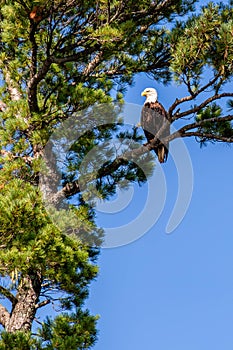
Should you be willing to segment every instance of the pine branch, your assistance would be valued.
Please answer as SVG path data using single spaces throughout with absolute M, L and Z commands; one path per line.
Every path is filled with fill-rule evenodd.
M 177 138 L 186 137 L 197 136 L 220 141 L 227 142 L 233 142 L 233 137 L 226 137 L 208 133 L 203 133 L 198 131 L 188 132 L 187 131 L 203 126 L 208 122 L 215 123 L 219 123 L 233 120 L 233 115 L 229 115 L 224 117 L 214 117 L 207 120 L 204 120 L 187 125 L 181 128 L 177 131 L 170 135 L 164 138 L 160 139 L 160 143 L 167 143 Z M 163 127 L 150 142 L 132 151 L 126 152 L 119 156 L 114 159 L 111 163 L 106 166 L 101 167 L 98 171 L 97 177 L 99 178 L 111 175 L 114 171 L 118 170 L 121 166 L 126 165 L 131 160 L 137 159 L 140 156 L 154 149 L 158 142 L 159 137 L 163 131 Z M 81 192 L 78 181 L 73 181 L 75 182 L 68 183 L 59 191 L 49 199 L 50 204 L 58 204 L 64 197 L 68 197 L 72 196 Z
M 58 57 L 52 56 L 50 57 L 51 63 L 62 64 L 70 62 L 72 62 L 78 61 L 82 58 L 88 55 L 89 52 L 84 52 L 86 53 L 81 52 L 80 53 L 66 56 L 62 57 Z
M 74 62 L 80 60 L 82 56 L 84 57 L 86 56 L 93 51 L 95 51 L 96 50 L 92 48 L 90 51 L 84 50 L 86 51 L 80 53 L 58 58 L 54 55 L 51 56 L 47 58 L 44 62 L 42 66 L 36 74 L 29 80 L 28 87 L 28 101 L 31 112 L 35 112 L 37 110 L 35 100 L 36 102 L 37 94 L 37 88 L 38 84 L 42 81 L 48 72 L 50 68 L 53 63 L 60 64 L 62 64 L 70 62 Z M 104 52 L 100 52 L 87 66 L 83 73 L 84 77 L 90 74 L 95 68 L 99 63 Z
M 233 143 L 233 136 L 229 137 L 219 136 L 212 134 L 208 133 L 196 132 L 186 132 L 188 133 L 184 133 L 182 137 L 198 137 L 203 138 L 207 140 L 211 140 L 223 142 L 228 143 Z
M 50 196 L 47 198 L 46 199 L 49 203 L 54 205 L 57 206 L 65 196 L 66 198 L 74 195 L 80 193 L 80 187 L 78 181 L 74 181 L 69 183 L 68 183 L 59 191 L 55 194 Z
M 205 126 L 207 122 L 208 123 L 213 123 L 217 122 L 219 123 L 227 121 L 232 121 L 233 119 L 233 115 L 227 115 L 229 116 L 221 117 L 215 117 L 207 119 L 202 120 L 198 122 L 195 122 L 191 124 L 189 124 L 181 128 L 179 131 L 181 134 L 182 135 L 184 134 L 182 133 L 188 130 L 196 128 L 201 126 Z
M 186 132 L 189 130 L 196 129 L 198 128 L 206 125 L 206 123 L 219 123 L 233 120 L 233 115 L 227 115 L 229 116 L 221 117 L 215 117 L 203 120 L 186 125 L 175 132 L 165 139 L 167 141 L 171 141 L 177 138 L 181 137 L 200 136 L 196 134 L 201 132 L 196 131 L 190 133 Z M 225 140 L 229 140 L 229 138 L 218 136 L 220 135 L 211 134 L 207 134 L 212 136 L 208 138 L 221 140 L 224 141 Z M 226 141 L 227 142 L 233 142 L 231 141 Z
M 197 106 L 194 107 L 184 112 L 180 113 L 176 113 L 173 119 L 173 121 L 180 119 L 191 114 L 194 114 L 198 112 L 212 102 L 225 97 L 233 97 L 233 93 L 223 93 L 219 94 L 216 94 L 213 96 L 207 99 L 203 102 Z M 184 102 L 188 101 L 188 100 L 184 98 L 182 102 Z
M 40 81 L 45 77 L 48 72 L 53 61 L 51 57 L 48 57 L 44 62 L 42 66 L 37 73 L 32 76 L 28 83 L 28 102 L 31 112 L 34 112 L 35 110 L 35 97 L 37 100 L 37 95 L 36 97 L 37 91 L 37 87 Z
M 179 113 L 175 113 L 174 117 L 172 119 L 172 113 L 177 106 L 185 102 L 188 102 L 194 99 L 203 92 L 216 83 L 220 76 L 220 74 L 218 74 L 206 84 L 195 92 L 190 93 L 190 95 L 182 98 L 180 99 L 176 99 L 176 100 L 169 109 L 168 112 L 170 119 L 175 120 L 179 118 Z
M 129 12 L 131 13 L 126 14 L 122 17 L 121 18 L 122 21 L 124 21 L 128 20 L 132 18 L 135 20 L 140 20 L 146 17 L 151 16 L 158 21 L 158 17 L 159 15 L 163 17 L 164 17 L 164 11 L 168 9 L 175 4 L 174 0 L 165 0 L 158 4 L 158 1 L 156 1 L 150 2 L 150 6 L 148 8 L 140 10 L 134 11 Z
M 127 165 L 129 161 L 137 160 L 139 156 L 140 156 L 154 149 L 157 139 L 153 144 L 153 139 L 151 142 L 138 148 L 131 151 L 126 152 L 121 155 L 117 157 L 109 164 L 100 168 L 97 174 L 97 178 L 105 177 L 112 174 L 115 171 L 119 169 L 122 165 Z M 56 206 L 59 204 L 62 199 L 72 196 L 81 192 L 78 180 L 73 182 L 67 183 L 62 189 L 52 196 L 46 199 L 48 202 Z
M 89 76 L 90 73 L 94 71 L 94 70 L 98 65 L 101 61 L 102 56 L 103 58 L 103 51 L 100 51 L 100 52 L 96 54 L 94 58 L 89 63 L 84 70 L 83 73 L 84 76 Z
M 12 304 L 12 307 L 14 307 L 14 306 L 17 302 L 17 298 L 7 289 L 1 286 L 0 287 L 0 294 L 1 294 L 7 298 Z
M 37 25 L 32 19 L 31 21 L 29 38 L 32 45 L 31 63 L 30 72 L 30 79 L 33 79 L 37 72 L 37 56 L 38 46 L 36 42 L 35 36 Z M 38 104 L 37 93 L 36 85 L 34 85 L 34 88 L 31 88 L 31 95 L 29 99 L 29 105 L 31 112 L 38 112 L 39 110 Z
M 125 4 L 123 0 L 119 3 L 119 4 L 114 15 L 109 19 L 109 24 L 115 21 L 116 21 L 117 17 L 118 19 L 120 15 L 125 7 Z

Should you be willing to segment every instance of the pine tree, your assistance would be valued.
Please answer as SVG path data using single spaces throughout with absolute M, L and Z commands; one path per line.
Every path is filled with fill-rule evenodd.
M 68 220 L 61 214 L 65 232 L 51 218 L 45 205 L 39 182 L 41 173 L 47 178 L 44 192 L 49 191 L 56 174 L 51 162 L 43 163 L 46 145 L 55 128 L 71 116 L 96 104 L 112 103 L 111 91 L 114 85 L 118 90 L 115 99 L 121 104 L 123 91 L 136 72 L 150 71 L 157 77 L 168 79 L 168 54 L 164 30 L 153 25 L 180 13 L 186 12 L 194 1 L 166 1 L 157 3 L 145 1 L 89 1 L 63 0 L 49 1 L 7 0 L 0 3 L 0 47 L 1 96 L 0 157 L 0 228 L 1 240 L 0 263 L 1 284 L 0 289 L 3 301 L 0 305 L 0 322 L 4 329 L 1 335 L 0 349 L 83 349 L 91 347 L 96 339 L 96 318 L 83 308 L 89 285 L 97 273 L 96 259 L 103 232 L 96 226 L 94 209 L 84 199 L 75 176 L 83 159 L 90 149 L 103 139 L 110 140 L 121 124 L 121 120 L 113 120 L 113 124 L 94 128 L 72 146 L 67 167 L 58 171 L 63 172 L 59 185 L 64 195 L 61 201 L 58 195 L 49 198 L 52 203 L 68 206 L 70 215 Z M 145 181 L 145 176 L 133 162 L 122 160 L 114 165 L 106 163 L 96 176 L 94 185 L 105 199 L 115 192 L 117 182 L 126 179 L 130 181 Z M 35 325 L 38 310 L 51 304 L 59 312 L 56 317 L 38 321 L 40 326 Z M 132 133 L 122 133 L 126 138 L 140 140 L 135 129 Z M 81 236 L 90 237 L 88 242 L 82 241 Z M 148 155 L 142 156 L 148 160 Z M 150 50 L 144 51 L 145 46 Z
M 0 128 L 0 232 L 1 236 L 0 267 L 1 281 L 0 292 L 4 300 L 0 306 L 0 323 L 4 329 L 1 334 L 0 349 L 89 349 L 96 341 L 96 318 L 83 308 L 90 282 L 97 276 L 96 260 L 104 232 L 95 225 L 95 211 L 91 201 L 93 192 L 106 199 L 115 193 L 117 185 L 126 186 L 128 182 L 145 182 L 152 169 L 152 157 L 148 151 L 153 145 L 135 148 L 133 142 L 144 143 L 137 129 L 129 130 L 121 129 L 122 122 L 115 108 L 116 102 L 120 110 L 125 89 L 133 80 L 134 74 L 144 72 L 161 81 L 167 82 L 173 77 L 178 81 L 186 84 L 189 95 L 182 99 L 175 101 L 168 111 L 171 124 L 192 114 L 194 120 L 169 136 L 169 142 L 178 137 L 197 136 L 202 143 L 209 140 L 232 142 L 231 115 L 223 116 L 219 106 L 215 102 L 233 94 L 220 91 L 232 75 L 233 48 L 232 39 L 232 11 L 229 7 L 208 5 L 199 16 L 193 16 L 184 24 L 178 23 L 171 32 L 160 25 L 190 11 L 195 0 L 136 1 L 117 0 L 79 1 L 75 0 L 33 1 L 24 0 L 12 1 L 1 1 L 0 60 L 1 81 Z M 59 135 L 59 127 L 71 118 L 79 118 L 78 126 L 83 132 L 77 142 L 71 143 L 65 165 L 57 165 L 57 152 L 50 143 L 54 130 L 58 130 L 58 142 L 63 143 L 71 136 L 68 122 L 66 134 Z M 115 157 L 111 147 L 106 147 L 91 159 L 92 168 L 84 162 L 86 155 L 104 140 L 110 145 L 113 136 L 123 140 L 121 154 Z M 211 97 L 181 113 L 179 108 L 183 102 L 190 102 L 210 87 L 214 93 Z M 111 114 L 111 123 L 90 127 L 89 112 L 98 116 Z M 57 310 L 57 317 L 35 322 L 40 309 L 46 309 L 50 304 Z M 211 67 L 214 76 L 204 85 L 202 78 L 205 67 Z M 147 165 L 147 175 L 141 171 L 140 161 Z M 51 208 L 46 207 L 44 201 L 45 192 L 48 204 Z M 42 192 L 40 181 L 42 176 L 44 188 Z M 112 95 L 113 87 L 117 90 L 116 96 Z M 101 158 L 101 168 L 95 164 Z M 82 180 L 87 184 L 82 191 Z

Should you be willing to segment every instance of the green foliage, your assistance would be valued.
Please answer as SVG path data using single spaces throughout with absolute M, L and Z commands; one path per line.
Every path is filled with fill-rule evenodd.
M 59 302 L 61 306 L 68 301 L 72 302 L 77 306 L 82 306 L 83 300 L 87 293 L 87 286 L 92 279 L 96 276 L 97 268 L 91 261 L 95 258 L 95 251 L 81 243 L 78 234 L 75 239 L 60 232 L 51 220 L 43 205 L 38 189 L 28 183 L 15 179 L 10 182 L 2 189 L 0 197 L 1 217 L 1 244 L 4 249 L 1 249 L 0 256 L 1 266 L 0 271 L 2 276 L 10 275 L 13 283 L 12 290 L 16 289 L 20 280 L 21 274 L 27 274 L 32 269 L 39 270 L 43 275 L 44 280 L 47 280 L 46 286 L 43 290 L 45 295 L 51 289 L 59 291 L 62 290 L 67 293 L 61 298 Z M 83 235 L 93 233 L 96 229 L 87 208 L 81 206 L 76 214 L 78 218 L 79 228 Z
M 60 350 L 75 349 L 79 350 L 88 349 L 96 342 L 96 324 L 98 317 L 90 316 L 88 311 L 84 311 L 78 310 L 77 312 L 65 313 L 52 320 L 48 317 L 37 334 L 32 334 L 29 332 L 16 332 L 14 333 L 2 332 L 1 336 L 0 345 L 0 350 L 47 350 L 58 349 Z
M 226 81 L 230 78 L 232 73 L 233 51 L 233 39 L 232 35 L 233 21 L 233 12 L 231 7 L 220 5 L 216 5 L 210 2 L 207 7 L 203 7 L 200 15 L 191 17 L 185 24 L 179 23 L 172 32 L 171 40 L 172 44 L 171 49 L 171 53 L 172 57 L 171 66 L 175 79 L 179 82 L 185 82 L 193 93 L 200 87 L 204 67 L 209 67 L 213 72 L 213 76 L 220 76 L 221 82 Z M 216 82 L 215 87 L 217 92 L 221 85 Z
M 32 338 L 30 333 L 20 332 L 10 333 L 6 332 L 2 332 L 1 336 L 0 345 L 0 349 L 3 350 L 38 350 L 42 349 L 36 340 Z
M 196 121 L 199 122 L 207 121 L 204 123 L 202 123 L 202 125 L 198 127 L 198 131 L 202 133 L 207 133 L 221 137 L 231 138 L 233 135 L 233 131 L 232 126 L 230 121 L 225 121 L 219 122 L 219 117 L 220 117 L 222 113 L 222 109 L 215 103 L 213 103 L 197 113 Z M 201 145 L 207 145 L 206 141 L 211 141 L 212 140 L 207 137 L 201 137 L 200 140 Z
M 186 97 L 177 99 L 169 110 L 171 121 L 181 120 L 185 120 L 185 125 L 180 129 L 178 134 L 184 137 L 194 136 L 203 145 L 209 142 L 227 142 L 231 143 L 233 138 L 232 115 L 224 115 L 229 107 L 231 111 L 231 102 L 226 102 L 224 107 L 224 99 L 233 96 L 232 89 L 230 88 L 233 72 L 233 38 L 232 34 L 233 28 L 233 13 L 231 5 L 215 4 L 211 2 L 206 6 L 202 7 L 200 14 L 189 17 L 186 22 L 178 22 L 170 35 L 171 71 L 176 83 L 185 85 L 188 93 Z M 189 107 L 185 106 L 186 110 L 181 112 L 182 103 L 195 101 L 194 105 Z M 188 118 L 193 121 L 190 125 L 187 122 Z M 221 104 L 217 105 L 217 100 L 221 100 Z
M 98 317 L 94 317 L 89 315 L 88 311 L 80 311 L 70 314 L 65 314 L 58 316 L 53 322 L 49 318 L 44 322 L 41 330 L 39 334 L 43 344 L 42 349 L 52 350 L 57 348 L 61 350 L 72 349 L 87 349 L 91 347 L 96 339 L 96 328 L 95 328 Z
M 0 193 L 0 208 L 1 212 L 0 221 L 0 232 L 3 244 L 7 246 L 14 240 L 14 245 L 20 249 L 25 248 L 30 241 L 34 241 L 36 237 L 36 233 L 42 229 L 46 222 L 46 214 L 43 208 L 38 190 L 28 183 L 17 179 L 15 179 L 5 184 Z M 15 262 L 15 263 L 17 267 L 17 262 Z

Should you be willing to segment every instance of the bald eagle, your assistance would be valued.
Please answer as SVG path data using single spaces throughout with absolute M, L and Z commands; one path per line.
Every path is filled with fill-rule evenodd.
M 141 112 L 141 126 L 147 139 L 148 143 L 159 133 L 157 141 L 155 138 L 154 150 L 157 156 L 160 163 L 166 162 L 168 155 L 169 146 L 168 142 L 163 142 L 159 141 L 167 137 L 170 133 L 170 126 L 169 122 L 167 118 L 167 114 L 162 104 L 157 101 L 157 91 L 153 88 L 146 88 L 141 94 L 141 96 L 145 96 L 146 98 L 144 105 Z

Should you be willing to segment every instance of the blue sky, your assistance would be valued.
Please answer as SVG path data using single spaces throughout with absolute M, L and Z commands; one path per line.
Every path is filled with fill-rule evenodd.
M 176 199 L 178 187 L 177 182 L 177 171 L 171 156 L 163 167 L 167 190 L 165 206 L 156 224 L 139 239 L 127 245 L 118 248 L 102 249 L 99 261 L 100 273 L 96 281 L 92 284 L 87 305 L 92 312 L 101 316 L 98 323 L 99 339 L 94 350 L 137 350 L 141 349 L 180 350 L 233 349 L 233 275 L 232 271 L 233 261 L 233 207 L 232 202 L 233 194 L 232 177 L 233 179 L 232 147 L 222 144 L 210 145 L 201 149 L 194 140 L 185 140 L 191 158 L 194 175 L 194 185 L 191 202 L 187 212 L 180 225 L 170 234 L 166 234 L 166 226 Z M 166 87 L 153 82 L 144 76 L 140 76 L 126 95 L 126 102 L 142 105 L 144 100 L 139 94 L 146 86 L 154 86 L 158 91 L 160 100 L 166 108 L 182 92 L 173 85 Z M 137 215 L 145 200 L 147 186 L 135 190 L 129 206 L 120 213 L 110 216 L 99 215 L 100 223 L 106 225 L 106 221 L 114 224 L 114 220 L 125 220 L 126 215 Z M 153 216 L 153 204 L 147 214 Z

